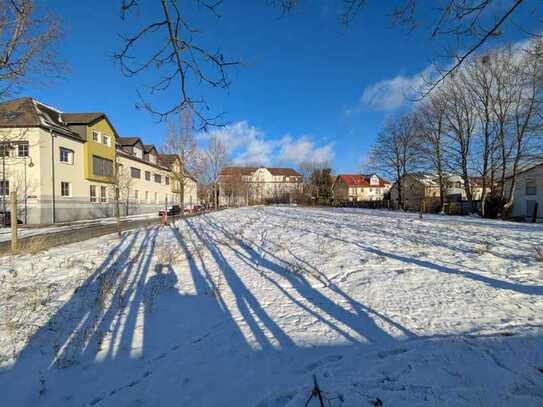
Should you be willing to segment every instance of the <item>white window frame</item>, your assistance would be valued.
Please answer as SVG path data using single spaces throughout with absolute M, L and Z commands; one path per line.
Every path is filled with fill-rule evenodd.
M 102 135 L 102 144 L 109 146 L 111 146 L 111 139 L 109 135 L 103 134 Z
M 108 203 L 107 190 L 106 186 L 100 186 L 100 202 L 103 203 Z
M 100 132 L 97 130 L 93 129 L 92 132 L 92 140 L 95 142 L 100 142 Z
M 89 190 L 89 196 L 90 202 L 95 203 L 97 202 L 97 192 L 96 185 L 90 185 Z
M 20 157 L 28 157 L 29 155 L 29 146 L 28 142 L 22 142 L 18 144 L 17 145 L 17 156 Z M 26 156 L 25 154 L 21 154 L 22 147 L 26 147 Z
M 74 151 L 68 148 L 64 147 L 60 146 L 62 147 L 59 147 L 59 161 L 62 163 L 69 165 L 73 165 L 74 161 Z M 62 153 L 65 152 L 68 154 L 67 158 L 69 159 L 66 161 L 62 159 Z
M 60 190 L 62 198 L 63 197 L 72 197 L 72 186 L 70 182 L 65 181 L 61 181 L 60 186 Z M 68 188 L 68 194 L 64 194 L 64 188 L 63 188 L 66 184 Z

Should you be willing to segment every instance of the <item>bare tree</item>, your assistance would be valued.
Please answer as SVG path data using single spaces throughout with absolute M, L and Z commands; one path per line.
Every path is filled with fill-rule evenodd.
M 420 138 L 420 150 L 422 154 L 421 160 L 427 162 L 432 172 L 437 174 L 440 192 L 440 202 L 441 210 L 443 211 L 445 202 L 446 192 L 446 160 L 445 135 L 446 129 L 445 116 L 447 105 L 442 95 L 433 94 L 419 105 L 415 116 L 416 130 Z
M 59 76 L 64 70 L 64 66 L 57 58 L 55 45 L 61 34 L 59 20 L 53 15 L 38 9 L 35 0 L 0 0 L 0 98 L 8 96 L 21 86 L 30 82 L 39 82 L 46 78 Z
M 161 119 L 166 119 L 170 115 L 186 110 L 191 111 L 197 120 L 199 128 L 220 124 L 220 115 L 209 116 L 209 107 L 205 100 L 193 96 L 192 87 L 203 84 L 210 88 L 228 88 L 230 83 L 226 72 L 237 61 L 228 61 L 220 51 L 214 51 L 196 40 L 203 31 L 196 27 L 188 18 L 190 6 L 201 7 L 213 16 L 218 16 L 218 8 L 222 1 L 208 0 L 193 0 L 188 2 L 185 9 L 181 9 L 179 0 L 153 0 L 152 4 L 158 9 L 143 14 L 148 15 L 158 15 L 156 20 L 146 22 L 142 27 L 130 34 L 123 35 L 124 45 L 113 57 L 119 62 L 122 73 L 130 78 L 150 70 L 156 70 L 157 77 L 149 86 L 151 95 L 158 92 L 175 92 L 175 98 L 166 106 L 159 108 L 140 93 L 138 107 L 145 109 Z M 138 0 L 121 0 L 121 18 L 125 19 L 140 7 Z
M 398 192 L 398 206 L 404 208 L 403 180 L 404 176 L 411 172 L 415 171 L 420 163 L 420 140 L 417 135 L 415 130 L 414 119 L 411 115 L 404 115 L 395 120 L 389 120 L 386 125 L 384 130 L 379 134 L 375 143 L 369 152 L 367 167 L 374 171 L 383 173 L 395 180 Z
M 204 182 L 212 187 L 213 203 L 217 209 L 218 206 L 218 181 L 219 175 L 223 168 L 227 166 L 229 161 L 227 149 L 220 139 L 216 136 L 212 136 L 207 146 L 203 151 L 202 158 L 202 171 Z
M 319 193 L 318 192 L 319 186 L 318 177 L 315 177 L 315 174 L 320 174 L 324 169 L 332 167 L 330 162 L 325 160 L 323 161 L 317 161 L 309 159 L 310 160 L 305 160 L 299 164 L 298 169 L 303 177 L 303 195 L 305 196 L 305 200 L 315 202 L 318 198 Z
M 178 192 L 181 210 L 184 215 L 185 187 L 192 176 L 197 176 L 196 172 L 198 168 L 199 156 L 196 140 L 193 133 L 192 118 L 192 110 L 185 109 L 180 112 L 179 119 L 179 130 L 174 123 L 170 123 L 168 129 L 165 142 L 161 148 L 161 152 L 165 154 L 171 154 L 175 156 L 177 163 L 172 164 L 170 169 L 172 174 L 174 185 Z
M 480 58 L 476 58 L 465 65 L 464 69 L 465 73 L 465 84 L 472 96 L 471 99 L 473 104 L 472 108 L 476 115 L 478 122 L 478 129 L 475 141 L 477 143 L 473 160 L 481 177 L 482 188 L 481 201 L 481 215 L 485 216 L 486 212 L 485 208 L 486 200 L 490 185 L 488 183 L 490 176 L 492 161 L 497 144 L 496 133 L 497 129 L 493 105 L 496 86 L 496 79 L 492 73 L 489 56 L 486 55 Z

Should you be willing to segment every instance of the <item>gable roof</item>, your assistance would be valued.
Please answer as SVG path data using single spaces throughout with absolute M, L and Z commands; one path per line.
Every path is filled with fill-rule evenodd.
M 30 97 L 24 97 L 0 103 L 0 127 L 8 128 L 15 127 L 39 127 L 58 132 L 65 135 L 86 142 L 86 138 L 70 128 L 70 125 L 84 124 L 88 125 L 100 119 L 105 119 L 113 130 L 116 137 L 117 132 L 107 117 L 104 112 L 76 113 L 63 112 L 53 107 L 47 105 Z
M 13 128 L 38 127 L 54 131 L 81 141 L 87 141 L 69 128 L 67 124 L 62 118 L 62 112 L 50 106 L 44 104 L 35 100 L 30 97 L 25 97 L 0 103 L 0 127 L 5 128 Z
M 264 167 L 274 176 L 297 176 L 301 177 L 302 175 L 293 169 L 291 168 L 268 167 Z
M 242 175 L 249 176 L 253 174 L 258 168 L 256 167 L 250 167 L 234 166 L 230 166 L 228 167 L 224 167 L 221 171 L 219 175 L 222 176 L 238 176 Z
M 99 119 L 106 116 L 101 112 L 92 112 L 90 113 L 62 113 L 61 117 L 64 122 L 71 124 L 88 124 L 94 122 Z
M 142 140 L 138 137 L 118 137 L 118 141 L 121 146 L 133 146 L 139 142 L 143 146 Z
M 154 150 L 156 154 L 158 152 L 156 148 L 153 144 L 143 144 L 143 149 L 145 153 L 149 153 L 153 150 Z
M 377 187 L 377 185 L 370 185 L 370 179 L 374 174 L 367 175 L 361 174 L 339 174 L 335 181 L 340 180 L 344 183 L 349 187 Z M 378 187 L 384 187 L 391 184 L 382 178 L 377 176 L 379 183 Z

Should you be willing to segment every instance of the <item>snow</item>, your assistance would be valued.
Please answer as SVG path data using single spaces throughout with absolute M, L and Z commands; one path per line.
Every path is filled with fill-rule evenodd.
M 23 226 L 18 228 L 18 237 L 23 238 L 45 234 L 55 233 L 70 230 L 102 225 L 114 224 L 118 221 L 116 217 L 108 217 L 89 220 L 81 220 L 56 224 L 42 227 L 27 227 Z M 156 212 L 125 216 L 121 217 L 122 222 L 131 221 L 129 222 L 154 218 L 158 218 L 158 211 Z M 0 227 L 0 242 L 11 240 L 11 231 L 10 227 Z
M 32 255 L 0 258 L 0 390 L 3 406 L 252 406 L 256 407 L 303 406 L 310 397 L 314 374 L 326 400 L 333 406 L 423 406 L 542 406 L 543 398 L 543 263 L 536 258 L 535 247 L 543 247 L 543 225 L 509 223 L 469 217 L 426 216 L 388 211 L 345 209 L 311 209 L 299 207 L 235 208 L 178 222 L 175 228 L 154 226 L 125 233 L 120 241 L 113 234 Z

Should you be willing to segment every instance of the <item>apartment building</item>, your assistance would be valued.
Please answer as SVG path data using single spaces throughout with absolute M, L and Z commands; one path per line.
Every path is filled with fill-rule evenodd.
M 181 172 L 181 163 L 178 155 L 174 154 L 160 154 L 158 158 L 162 165 L 168 168 L 171 174 L 171 180 L 172 192 L 174 195 L 176 204 L 179 204 L 180 200 L 181 186 L 183 187 L 184 207 L 189 209 L 199 204 L 198 195 L 198 183 L 195 177 L 186 171 Z
M 303 176 L 299 173 L 291 168 L 265 167 L 225 167 L 219 175 L 218 183 L 219 185 L 219 206 L 225 206 L 270 203 L 274 202 L 279 203 L 289 203 L 295 201 L 296 195 L 302 192 L 303 186 Z
M 386 193 L 391 189 L 391 184 L 387 181 L 375 174 L 366 175 L 360 174 L 353 175 L 347 174 L 340 174 L 335 177 L 332 189 L 335 200 L 339 202 L 347 202 L 380 201 L 384 199 Z
M 115 192 L 117 185 L 125 206 L 121 205 L 121 215 L 156 211 L 164 206 L 166 199 L 173 194 L 168 167 L 159 164 L 155 146 L 141 146 L 142 153 L 138 152 L 139 144 L 117 143 L 121 138 L 107 116 L 101 112 L 89 112 L 79 113 L 65 112 L 29 97 L 25 97 L 0 103 L 0 212 L 9 211 L 8 197 L 10 192 L 16 192 L 18 203 L 17 217 L 21 222 L 29 224 L 47 224 L 112 216 L 116 215 Z M 146 171 L 152 174 L 152 181 L 146 181 Z M 141 173 L 140 179 L 136 178 L 138 168 Z
M 423 202 L 426 209 L 430 211 L 436 211 L 440 209 L 440 189 L 439 178 L 436 173 L 420 172 L 416 172 L 405 175 L 402 179 L 402 192 L 405 209 L 418 210 Z M 463 178 L 454 174 L 446 174 L 444 177 L 445 197 L 445 201 L 450 202 L 461 202 L 467 199 Z M 470 182 L 471 194 L 474 201 L 480 200 L 482 196 L 482 181 L 480 177 L 471 177 Z M 390 199 L 394 202 L 399 202 L 399 193 L 397 184 L 395 182 L 390 191 Z

